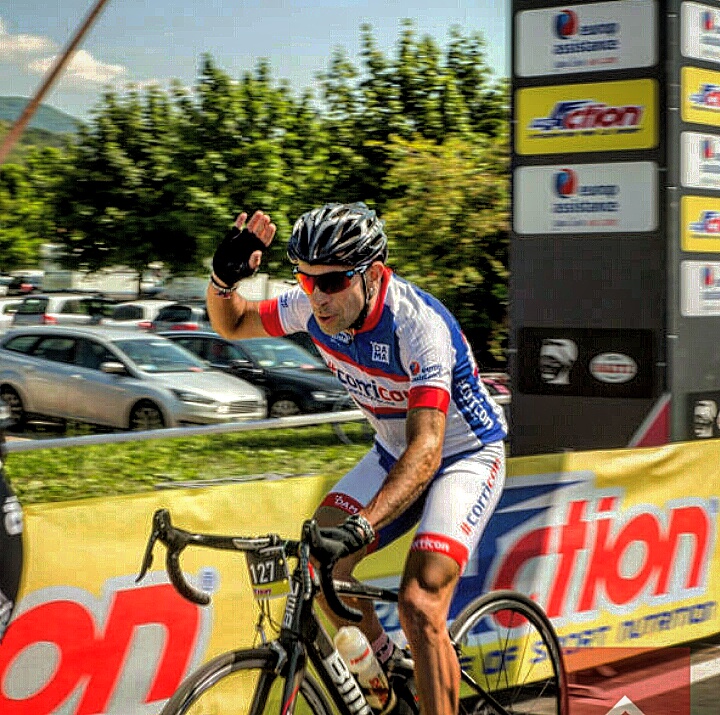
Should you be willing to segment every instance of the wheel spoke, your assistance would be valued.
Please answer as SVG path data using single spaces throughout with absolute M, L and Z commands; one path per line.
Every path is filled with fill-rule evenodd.
M 468 685 L 468 677 L 462 679 L 465 684 L 462 693 L 465 709 L 478 715 L 493 712 L 492 700 L 508 715 L 567 715 L 566 681 L 559 646 L 551 625 L 538 606 L 524 596 L 507 592 L 498 592 L 478 598 L 462 612 L 451 626 L 451 637 L 460 646 L 463 666 L 469 669 L 469 678 L 488 691 L 490 700 L 482 696 L 476 696 Z

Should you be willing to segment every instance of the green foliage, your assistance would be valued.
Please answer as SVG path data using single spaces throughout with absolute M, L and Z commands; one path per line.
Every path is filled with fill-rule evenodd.
M 302 474 L 340 474 L 350 469 L 367 451 L 369 443 L 358 438 L 356 443 L 348 446 L 340 443 L 328 424 L 311 427 L 238 433 L 55 449 L 48 449 L 9 454 L 6 467 L 8 479 L 23 505 L 101 496 L 111 496 L 149 491 L 158 486 L 170 486 L 174 483 L 200 480 L 233 479 L 265 474 L 297 475 Z M 348 423 L 346 429 L 357 427 L 360 435 L 361 425 Z
M 92 270 L 121 263 L 142 272 L 150 262 L 162 261 L 172 273 L 202 273 L 222 234 L 241 210 L 263 209 L 271 214 L 279 232 L 266 260 L 271 273 L 286 277 L 285 242 L 297 215 L 327 201 L 367 201 L 387 219 L 395 270 L 438 294 L 457 315 L 486 366 L 501 358 L 505 331 L 507 260 L 508 89 L 505 83 L 492 81 L 481 34 L 466 36 L 452 27 L 444 49 L 430 36 L 417 37 L 411 20 L 403 22 L 394 57 L 387 56 L 377 48 L 370 25 L 362 25 L 360 65 L 356 66 L 341 47 L 332 52 L 327 71 L 318 78 L 319 97 L 308 91 L 295 98 L 286 82 L 274 80 L 267 60 L 260 59 L 254 68 L 235 80 L 204 55 L 196 84 L 190 92 L 177 83 L 167 92 L 156 87 L 106 94 L 68 152 L 57 182 L 43 194 L 42 206 L 31 203 L 30 178 L 17 178 L 13 196 L 22 196 L 10 222 L 0 223 L 0 255 L 19 239 L 19 248 L 58 235 L 67 248 L 66 264 Z M 0 182 L 0 201 L 9 206 L 10 190 Z M 37 220 L 44 215 L 53 219 L 40 228 Z M 52 210 L 40 210 L 53 198 Z
M 57 239 L 57 228 L 52 204 L 57 185 L 61 181 L 65 167 L 63 154 L 60 150 L 49 147 L 40 149 L 33 147 L 28 150 L 23 164 L 3 164 L 0 168 L 0 265 L 4 271 L 30 267 L 38 263 L 41 243 Z
M 502 361 L 507 329 L 505 321 L 507 297 L 507 259 L 509 220 L 508 152 L 506 138 L 475 137 L 471 139 L 451 138 L 440 144 L 427 139 L 417 138 L 411 141 L 396 138 L 390 146 L 395 159 L 387 178 L 388 189 L 399 197 L 388 202 L 384 214 L 390 242 L 390 264 L 398 267 L 403 276 L 437 296 L 458 318 L 481 363 L 488 367 Z

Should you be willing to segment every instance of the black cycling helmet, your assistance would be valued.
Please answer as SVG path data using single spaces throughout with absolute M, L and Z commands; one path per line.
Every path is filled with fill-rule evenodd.
M 296 221 L 289 242 L 287 251 L 290 262 L 297 263 L 302 261 L 312 265 L 345 265 L 356 267 L 369 264 L 377 260 L 385 262 L 387 258 L 387 237 L 384 232 L 384 222 L 379 219 L 374 211 L 361 202 L 347 204 L 331 203 L 305 213 Z

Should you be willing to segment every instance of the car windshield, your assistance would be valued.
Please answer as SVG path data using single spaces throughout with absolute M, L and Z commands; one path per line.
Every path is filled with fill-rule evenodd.
M 250 355 L 255 362 L 262 367 L 271 368 L 275 367 L 316 369 L 325 367 L 323 363 L 304 349 L 289 341 L 278 339 L 247 339 L 242 341 L 242 346 Z
M 112 341 L 140 370 L 147 372 L 200 372 L 206 369 L 205 364 L 191 353 L 180 346 L 166 339 L 129 339 Z

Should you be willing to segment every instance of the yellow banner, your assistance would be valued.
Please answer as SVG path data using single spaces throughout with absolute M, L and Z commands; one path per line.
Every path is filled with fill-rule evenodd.
M 681 249 L 690 252 L 720 252 L 720 198 L 693 196 L 682 196 L 681 201 Z
M 135 584 L 155 508 L 168 507 L 175 524 L 192 531 L 249 536 L 275 532 L 287 537 L 298 537 L 301 524 L 335 481 L 333 477 L 311 477 L 162 492 L 26 508 L 27 569 L 18 611 L 0 648 L 0 712 L 34 715 L 131 712 L 135 715 L 155 714 L 189 671 L 219 653 L 253 644 L 258 611 L 243 555 L 230 552 L 188 548 L 181 558 L 184 573 L 199 587 L 212 595 L 212 605 L 201 608 L 182 599 L 167 582 L 162 546 L 156 545 L 155 562 L 145 581 Z M 572 670 L 583 648 L 667 647 L 717 633 L 720 565 L 716 541 L 720 480 L 720 445 L 716 440 L 649 449 L 589 452 L 511 459 L 504 494 L 486 531 L 480 549 L 472 555 L 453 602 L 451 617 L 478 594 L 498 588 L 514 588 L 535 598 L 554 621 Z M 397 586 L 409 543 L 410 535 L 362 563 L 358 576 L 378 585 Z M 381 605 L 377 613 L 392 636 L 400 637 L 396 606 Z M 285 599 L 279 599 L 271 607 L 278 618 Z
M 682 67 L 681 72 L 681 116 L 683 121 L 715 126 L 720 126 L 720 72 L 693 67 Z
M 515 149 L 518 154 L 526 155 L 625 150 L 654 148 L 658 142 L 658 89 L 656 80 L 642 79 L 635 80 L 525 88 L 515 92 L 516 117 L 515 138 Z

